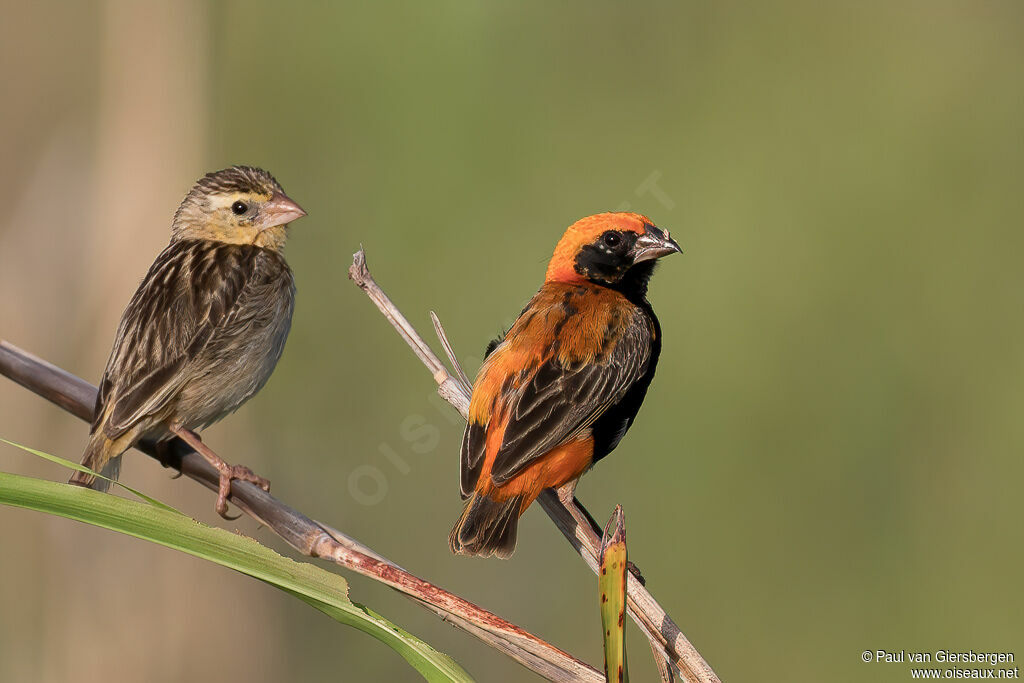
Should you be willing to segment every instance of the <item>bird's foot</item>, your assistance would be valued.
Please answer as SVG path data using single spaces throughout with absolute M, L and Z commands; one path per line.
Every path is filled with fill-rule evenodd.
M 219 477 L 217 502 L 215 508 L 218 514 L 225 519 L 232 520 L 239 518 L 229 516 L 227 512 L 232 480 L 246 481 L 254 484 L 263 490 L 270 492 L 270 482 L 266 479 L 258 476 L 250 468 L 240 465 L 230 465 L 204 443 L 196 433 L 178 424 L 170 424 L 169 430 L 190 446 L 217 470 Z
M 249 468 L 243 465 L 229 465 L 221 460 L 220 464 L 213 463 L 220 475 L 217 502 L 215 508 L 218 514 L 225 519 L 232 520 L 238 518 L 228 516 L 228 499 L 230 495 L 231 481 L 236 480 L 249 482 L 268 492 L 270 488 L 270 481 L 257 475 Z
M 595 557 L 599 556 L 601 544 L 601 528 L 589 516 L 575 498 L 575 491 L 578 480 L 573 480 L 556 489 L 556 493 L 560 501 L 570 514 L 577 525 L 577 533 L 581 541 Z
M 646 582 L 639 568 L 631 561 L 627 561 L 627 569 L 634 577 L 641 586 L 645 586 Z
M 575 491 L 578 481 L 579 480 L 573 480 L 566 483 L 556 489 L 556 493 L 559 499 L 565 507 L 571 510 L 575 507 L 574 502 Z

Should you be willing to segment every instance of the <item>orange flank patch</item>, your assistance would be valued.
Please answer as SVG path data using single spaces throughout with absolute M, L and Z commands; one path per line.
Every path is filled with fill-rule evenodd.
M 499 488 L 491 484 L 490 469 L 494 454 L 489 453 L 476 490 L 496 501 L 500 502 L 514 496 L 523 495 L 519 512 L 520 516 L 545 488 L 556 488 L 580 477 L 592 463 L 593 451 L 593 438 L 589 436 L 583 439 L 570 442 L 557 447 L 532 463 L 519 474 Z

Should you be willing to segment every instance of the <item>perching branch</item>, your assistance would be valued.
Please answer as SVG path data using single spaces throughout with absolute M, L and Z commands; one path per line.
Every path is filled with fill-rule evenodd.
M 651 641 L 652 648 L 676 668 L 685 683 L 721 683 L 711 668 L 641 582 L 631 572 L 627 584 L 627 598 L 629 614 Z M 453 377 L 404 316 L 386 295 L 373 278 L 366 264 L 364 251 L 360 249 L 354 256 L 348 275 L 369 297 L 432 374 L 438 386 L 438 393 L 466 418 L 468 414 L 470 392 L 457 377 Z M 542 507 L 548 515 L 577 551 L 591 570 L 597 573 L 600 550 L 600 531 L 589 512 L 574 498 L 570 497 L 573 510 L 569 509 L 553 490 L 545 490 L 539 498 Z M 450 356 L 454 356 L 445 336 L 442 342 Z M 578 523 L 577 519 L 589 520 L 589 524 Z M 664 663 L 659 661 L 659 670 Z
M 304 555 L 329 559 L 345 568 L 385 584 L 411 598 L 448 621 L 516 660 L 531 670 L 552 681 L 583 681 L 594 683 L 604 681 L 604 676 L 595 669 L 532 634 L 465 600 L 409 573 L 349 537 L 298 512 L 252 484 L 236 480 L 231 482 L 231 500 L 244 512 L 271 529 L 291 546 Z M 0 339 L 0 373 L 83 420 L 91 421 L 97 390 L 91 384 Z M 137 448 L 214 491 L 218 489 L 219 474 L 207 461 L 177 438 L 161 460 L 153 443 L 143 441 Z

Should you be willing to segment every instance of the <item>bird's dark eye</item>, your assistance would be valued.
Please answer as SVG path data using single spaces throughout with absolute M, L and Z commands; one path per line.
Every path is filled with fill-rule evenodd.
M 602 239 L 603 243 L 607 246 L 613 248 L 618 247 L 622 240 L 621 234 L 611 231 L 603 234 Z
M 244 202 L 240 201 L 235 201 L 231 207 L 232 212 L 237 215 L 242 215 L 247 211 L 248 207 Z

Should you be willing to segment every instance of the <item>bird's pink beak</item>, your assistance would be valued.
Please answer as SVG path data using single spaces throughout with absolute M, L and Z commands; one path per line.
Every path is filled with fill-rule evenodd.
M 262 208 L 259 222 L 261 229 L 265 229 L 286 224 L 307 215 L 305 211 L 295 202 L 285 195 L 280 193 L 275 193 L 271 198 Z

